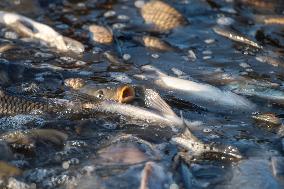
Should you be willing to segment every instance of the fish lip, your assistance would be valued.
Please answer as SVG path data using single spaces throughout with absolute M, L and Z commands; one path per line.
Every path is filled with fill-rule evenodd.
M 117 94 L 117 98 L 118 102 L 123 103 L 129 103 L 133 101 L 135 97 L 135 91 L 133 87 L 128 85 L 124 85 L 119 87 L 118 87 L 116 92 Z

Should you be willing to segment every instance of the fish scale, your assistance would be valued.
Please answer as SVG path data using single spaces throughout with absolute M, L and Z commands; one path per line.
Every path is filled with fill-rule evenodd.
M 186 21 L 184 17 L 175 9 L 169 5 L 163 2 L 159 1 L 152 1 L 148 3 L 147 3 L 142 7 L 141 12 L 142 16 L 144 19 L 146 23 L 153 23 L 157 28 L 158 29 L 164 31 L 173 29 L 180 26 L 185 25 Z
M 32 98 L 19 95 L 11 94 L 5 91 L 1 90 L 0 91 L 0 114 L 12 114 L 29 113 L 32 111 L 36 110 L 45 111 L 49 111 L 54 110 L 55 106 L 50 105 L 47 100 L 40 99 L 36 98 Z

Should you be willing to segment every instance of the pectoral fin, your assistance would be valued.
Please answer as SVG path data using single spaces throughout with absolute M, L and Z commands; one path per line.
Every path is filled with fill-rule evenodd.
M 162 113 L 166 115 L 170 115 L 177 116 L 170 106 L 163 100 L 157 92 L 151 89 L 145 89 L 145 105 L 149 108 L 153 109 Z

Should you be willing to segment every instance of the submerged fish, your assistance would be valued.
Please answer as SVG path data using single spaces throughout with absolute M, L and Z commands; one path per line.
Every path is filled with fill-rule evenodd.
M 258 22 L 260 22 L 268 25 L 269 24 L 284 25 L 284 18 L 283 16 L 267 15 L 255 15 L 254 19 Z
M 29 37 L 38 39 L 46 43 L 50 46 L 56 48 L 56 49 L 64 52 L 69 51 L 75 52 L 76 53 L 80 53 L 84 52 L 84 45 L 81 43 L 73 39 L 66 37 L 63 36 L 50 27 L 44 24 L 35 21 L 31 19 L 21 15 L 13 13 L 2 11 L 0 11 L 0 23 L 5 25 L 11 28 L 17 32 L 21 34 Z
M 178 136 L 172 137 L 171 142 L 180 146 L 188 150 L 190 156 L 194 157 L 199 156 L 206 153 L 218 153 L 222 154 L 227 155 L 235 159 L 242 159 L 242 155 L 236 147 L 229 145 L 223 145 L 215 143 L 208 143 L 208 144 L 203 142 L 197 138 L 186 128 L 183 133 L 182 133 Z
M 172 92 L 171 94 L 181 99 L 188 101 L 212 111 L 220 112 L 235 111 L 252 111 L 255 109 L 255 105 L 245 98 L 238 95 L 229 91 L 223 91 L 216 87 L 212 86 L 208 84 L 193 82 L 195 81 L 181 79 L 174 77 L 169 76 L 152 66 L 147 65 L 142 67 L 142 70 L 146 73 L 139 75 L 135 75 L 136 78 L 138 78 L 149 81 L 160 88 L 168 90 Z
M 181 13 L 180 13 L 174 8 L 162 1 L 155 0 L 147 3 L 141 8 L 141 14 L 144 19 L 146 23 L 153 24 L 158 29 L 162 31 L 165 31 L 170 30 L 184 25 L 188 22 L 186 20 Z
M 108 44 L 112 43 L 113 39 L 113 35 L 111 30 L 103 26 L 101 26 L 93 24 L 89 28 L 90 36 L 92 41 L 103 44 Z
M 121 103 L 127 103 L 132 101 L 135 97 L 135 90 L 132 86 L 128 85 L 107 85 L 97 84 L 90 82 L 86 82 L 83 80 L 79 78 L 71 78 L 65 80 L 65 85 L 74 89 L 81 93 L 83 93 L 94 97 L 101 100 L 112 100 L 117 101 Z
M 264 48 L 262 46 L 250 39 L 228 28 L 224 28 L 216 26 L 214 28 L 213 26 L 213 31 L 219 35 L 223 36 L 224 37 L 228 38 L 234 41 L 238 42 L 255 47 L 260 49 Z
M 272 113 L 257 113 L 251 117 L 255 120 L 255 121 L 257 125 L 262 126 L 269 128 L 276 128 L 282 124 L 281 120 L 276 114 Z
M 53 129 L 32 129 L 28 130 L 24 130 L 12 131 L 0 135 L 0 140 L 2 140 L 8 143 L 8 144 L 12 144 L 16 143 L 20 144 L 27 145 L 33 140 L 42 140 L 49 141 L 57 145 L 62 145 L 66 140 L 68 136 L 64 133 L 60 131 Z
M 235 93 L 247 96 L 252 96 L 263 99 L 269 100 L 269 101 L 277 103 L 281 105 L 284 105 L 284 91 L 279 90 L 271 88 L 265 86 L 250 84 L 249 84 L 234 83 L 227 86 L 230 90 L 234 91 Z
M 266 0 L 241 0 L 241 2 L 248 5 L 253 6 L 259 9 L 265 9 L 270 11 L 274 9 L 278 3 L 276 1 Z
M 140 43 L 146 47 L 151 49 L 153 50 L 165 52 L 166 51 L 176 51 L 177 49 L 172 46 L 168 43 L 164 41 L 157 37 L 146 35 L 141 37 L 139 36 L 137 36 L 133 37 L 134 40 Z

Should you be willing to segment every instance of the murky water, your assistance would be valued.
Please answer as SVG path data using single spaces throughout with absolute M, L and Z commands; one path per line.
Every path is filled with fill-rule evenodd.
M 284 5 L 282 1 L 250 0 L 196 0 L 166 1 L 186 18 L 186 24 L 165 32 L 160 32 L 145 25 L 139 8 L 146 1 L 116 0 L 0 0 L 0 10 L 16 12 L 48 25 L 63 35 L 77 40 L 84 44 L 86 50 L 83 54 L 61 53 L 51 48 L 40 45 L 33 39 L 21 36 L 10 28 L 1 25 L 0 36 L 0 46 L 12 44 L 11 48 L 0 53 L 0 78 L 1 86 L 23 95 L 51 98 L 63 98 L 63 92 L 69 89 L 64 84 L 64 79 L 79 77 L 94 84 L 127 83 L 133 85 L 144 85 L 157 90 L 179 116 L 181 110 L 183 117 L 192 121 L 200 121 L 204 124 L 193 131 L 203 141 L 237 146 L 244 158 L 239 161 L 225 161 L 220 157 L 196 157 L 193 162 L 179 161 L 175 156 L 181 149 L 168 142 L 170 137 L 167 130 L 142 121 L 135 122 L 119 115 L 104 114 L 48 115 L 26 115 L 4 116 L 0 118 L 0 133 L 37 128 L 46 129 L 57 129 L 69 135 L 63 146 L 40 140 L 36 141 L 29 150 L 14 146 L 9 158 L 0 155 L 0 159 L 21 169 L 21 174 L 8 179 L 3 177 L 0 184 L 9 188 L 160 188 L 284 188 L 283 171 L 284 132 L 283 127 L 284 109 L 284 65 L 283 58 L 284 34 L 283 21 Z M 158 88 L 146 81 L 138 80 L 133 74 L 141 74 L 141 66 L 150 64 L 169 75 L 209 84 L 225 90 L 229 90 L 247 98 L 256 106 L 253 112 L 216 110 L 212 111 L 209 104 L 200 107 L 181 95 L 177 96 L 173 91 Z M 108 26 L 112 30 L 113 42 L 109 44 L 100 44 L 92 41 L 88 28 L 93 24 Z M 144 35 L 150 35 L 166 42 L 169 47 L 165 51 L 146 47 L 137 39 Z M 268 112 L 278 120 L 273 123 L 253 118 Z M 250 41 L 246 42 L 239 37 L 237 41 L 225 35 L 221 32 L 237 33 Z M 279 18 L 276 23 L 270 18 Z

